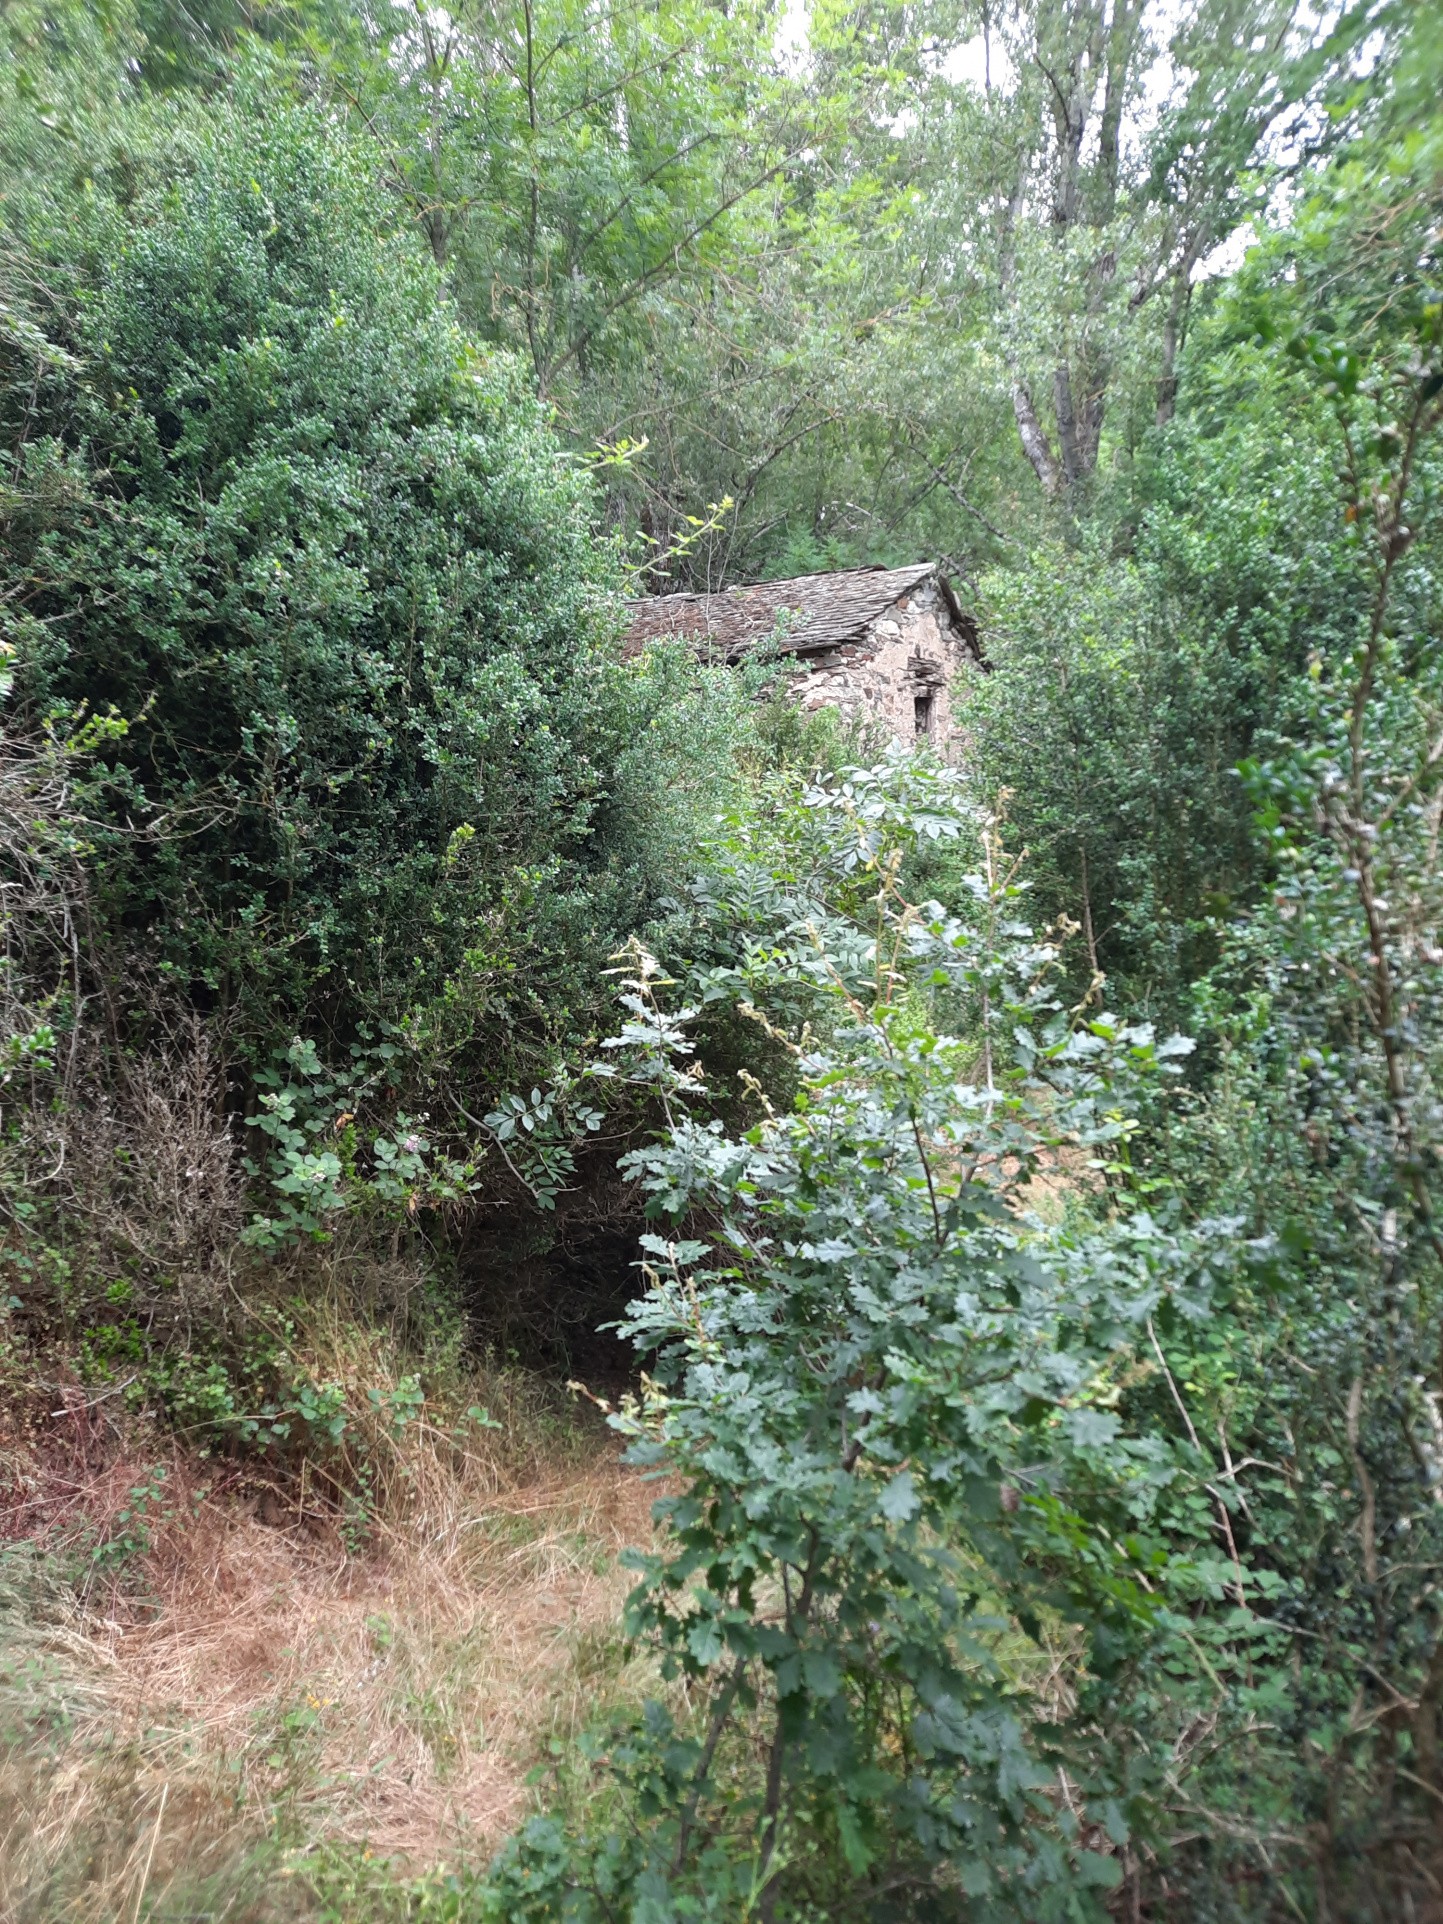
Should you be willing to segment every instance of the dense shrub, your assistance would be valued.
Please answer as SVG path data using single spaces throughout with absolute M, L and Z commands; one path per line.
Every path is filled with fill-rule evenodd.
M 658 1091 L 667 1117 L 660 1141 L 628 1158 L 658 1232 L 645 1238 L 647 1287 L 625 1325 L 648 1365 L 641 1396 L 614 1415 L 635 1460 L 676 1480 L 656 1553 L 639 1558 L 629 1626 L 677 1685 L 604 1748 L 620 1802 L 570 1836 L 555 1818 L 537 1819 L 498 1862 L 487 1917 L 605 1919 L 649 1900 L 659 1916 L 1097 1918 L 1123 1871 L 1119 1848 L 1152 1821 L 1158 1757 L 1197 1696 L 1174 1610 L 1229 1587 L 1187 1444 L 1119 1420 L 1118 1389 L 1147 1354 L 1152 1319 L 1200 1318 L 1211 1296 L 1212 1235 L 1169 1234 L 1140 1210 L 1108 1208 L 1105 1177 L 1126 1138 L 1129 1085 L 1170 1071 L 1189 1046 L 1107 1017 L 1084 1019 L 1058 1002 L 1054 951 L 1022 922 L 1018 876 L 993 823 L 978 824 L 954 775 L 903 758 L 804 790 L 767 836 L 738 835 L 715 850 L 708 894 L 747 927 L 728 965 L 700 964 L 674 982 L 639 952 L 612 1051 L 617 1070 Z M 747 1124 L 728 1126 L 694 1057 L 704 1010 L 730 1004 L 766 1029 L 778 1051 Z M 946 843 L 969 858 L 961 912 L 901 893 L 903 865 L 924 842 Z M 1146 1701 L 1149 1665 L 1181 1651 L 1171 1703 L 1096 1742 L 1100 1704 Z
M 665 777 L 663 753 L 644 774 L 633 752 L 661 686 L 615 660 L 609 553 L 592 537 L 590 489 L 504 361 L 469 347 L 430 267 L 378 228 L 371 180 L 319 114 L 288 104 L 259 80 L 230 104 L 129 119 L 120 170 L 70 196 L 65 224 L 25 235 L 36 273 L 59 291 L 40 311 L 46 337 L 8 342 L 0 406 L 18 477 L 0 591 L 25 714 L 112 708 L 131 724 L 95 791 L 105 837 L 104 915 L 114 936 L 140 941 L 183 991 L 258 1038 L 317 1022 L 347 1031 L 367 1015 L 398 1018 L 466 967 L 494 1002 L 554 1018 L 648 898 L 650 853 L 666 842 L 640 791 Z

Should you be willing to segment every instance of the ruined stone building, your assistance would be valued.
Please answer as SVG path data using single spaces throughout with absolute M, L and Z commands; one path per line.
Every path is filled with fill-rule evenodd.
M 983 666 L 975 626 L 935 562 L 894 569 L 865 567 L 736 587 L 717 593 L 687 593 L 647 598 L 629 603 L 628 652 L 667 638 L 684 639 L 706 658 L 734 663 L 770 637 L 780 634 L 780 652 L 796 661 L 795 696 L 804 708 L 833 707 L 849 718 L 875 718 L 902 744 L 926 739 L 950 760 L 957 750 L 968 678 Z

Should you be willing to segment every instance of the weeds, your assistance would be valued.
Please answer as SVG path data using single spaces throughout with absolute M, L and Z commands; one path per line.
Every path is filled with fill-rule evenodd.
M 223 1918 L 230 1924 L 456 1918 L 496 1843 L 534 1803 L 530 1774 L 637 1687 L 616 1629 L 629 1578 L 616 1562 L 622 1545 L 646 1538 L 651 1493 L 620 1470 L 612 1443 L 591 1413 L 517 1370 L 466 1367 L 443 1329 L 419 1359 L 393 1331 L 358 1324 L 339 1293 L 292 1318 L 289 1355 L 331 1394 L 296 1455 L 203 1455 L 109 1399 L 72 1390 L 48 1426 L 11 1420 L 0 1468 L 0 1915 L 10 1924 L 107 1924 Z

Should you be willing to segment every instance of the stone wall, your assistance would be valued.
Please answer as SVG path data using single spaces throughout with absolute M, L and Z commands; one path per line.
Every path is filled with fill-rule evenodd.
M 948 607 L 935 583 L 929 582 L 901 598 L 871 625 L 866 641 L 846 644 L 805 658 L 807 666 L 797 681 L 796 696 L 806 710 L 832 706 L 849 719 L 868 717 L 881 722 L 894 739 L 907 746 L 927 737 L 946 760 L 957 760 L 963 744 L 960 710 L 965 705 L 968 676 L 977 670 L 972 652 L 953 624 Z

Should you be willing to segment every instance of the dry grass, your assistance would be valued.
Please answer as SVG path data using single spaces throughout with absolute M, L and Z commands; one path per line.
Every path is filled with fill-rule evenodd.
M 528 1808 L 526 1777 L 553 1739 L 569 1740 L 640 1680 L 625 1676 L 618 1617 L 630 1579 L 615 1560 L 621 1547 L 649 1539 L 650 1487 L 619 1466 L 610 1436 L 582 1417 L 540 1416 L 514 1381 L 473 1386 L 505 1419 L 496 1433 L 426 1420 L 410 1424 L 384 1466 L 364 1548 L 348 1547 L 343 1520 L 306 1499 L 304 1482 L 275 1487 L 191 1455 L 94 1405 L 76 1404 L 23 1452 L 11 1449 L 11 1543 L 0 1568 L 0 1920 L 258 1919 L 352 1915 L 315 1907 L 308 1878 L 274 1876 L 276 1839 L 288 1846 L 291 1868 L 322 1850 L 363 1850 L 416 1867 L 481 1860 Z M 137 1526 L 130 1490 L 158 1489 Z M 92 1544 L 121 1544 L 96 1562 Z

